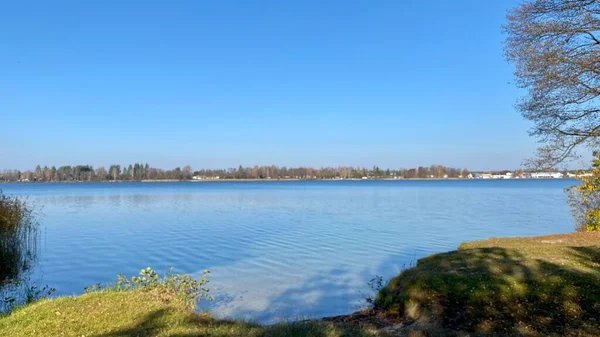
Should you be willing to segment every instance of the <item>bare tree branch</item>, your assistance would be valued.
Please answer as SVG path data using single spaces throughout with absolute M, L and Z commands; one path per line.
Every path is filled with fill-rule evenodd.
M 507 59 L 516 65 L 515 74 L 518 86 L 527 90 L 527 94 L 516 106 L 525 118 L 533 122 L 533 127 L 529 134 L 538 138 L 544 145 L 539 149 L 537 157 L 528 162 L 547 167 L 553 166 L 575 155 L 576 148 L 583 147 L 595 149 L 600 145 L 600 38 L 600 0 L 527 0 L 518 7 L 511 10 L 507 16 L 507 23 L 503 28 L 507 36 L 505 43 L 505 52 Z

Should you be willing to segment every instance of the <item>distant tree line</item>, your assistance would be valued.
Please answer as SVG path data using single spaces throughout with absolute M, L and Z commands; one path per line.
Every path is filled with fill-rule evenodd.
M 101 167 L 95 169 L 89 165 L 65 166 L 58 167 L 38 166 L 33 170 L 27 170 L 22 172 L 18 170 L 5 170 L 0 173 L 0 181 L 53 182 L 63 182 L 76 181 L 80 182 L 103 181 L 131 181 L 154 180 L 226 179 L 302 179 L 306 180 L 315 179 L 387 179 L 467 178 L 470 172 L 466 169 L 452 168 L 440 165 L 407 169 L 380 169 L 377 165 L 371 168 L 359 167 L 326 167 L 322 168 L 300 167 L 259 166 L 222 169 L 203 169 L 195 171 L 188 165 L 170 170 L 166 170 L 151 167 L 147 164 L 135 163 L 127 166 L 111 165 L 108 169 Z
M 151 167 L 148 164 L 136 163 L 127 166 L 115 165 L 111 165 L 108 170 L 104 167 L 100 167 L 96 169 L 89 165 L 66 166 L 56 167 L 42 167 L 38 165 L 34 170 L 27 170 L 23 172 L 16 170 L 6 170 L 0 173 L 0 181 L 20 181 L 39 182 L 98 181 L 130 181 L 153 180 L 186 180 L 192 178 L 192 171 L 190 165 L 186 166 L 182 169 L 178 167 L 172 170 L 164 170 Z
M 362 167 L 323 167 L 321 168 L 301 167 L 292 168 L 273 166 L 262 166 L 246 167 L 240 166 L 237 168 L 216 170 L 204 169 L 193 172 L 194 176 L 204 178 L 237 179 L 361 179 L 364 177 L 377 179 L 392 178 L 452 178 L 466 177 L 470 172 L 465 169 L 461 169 L 451 168 L 439 165 L 433 165 L 429 167 L 423 167 L 408 169 L 381 169 L 377 166 L 373 166 L 371 169 Z

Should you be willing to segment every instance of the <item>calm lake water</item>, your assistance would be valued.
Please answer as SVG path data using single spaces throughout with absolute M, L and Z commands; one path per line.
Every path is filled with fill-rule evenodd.
M 574 229 L 563 189 L 577 182 L 573 180 L 471 180 L 467 181 L 367 181 L 160 183 L 0 184 L 0 188 L 7 194 L 26 196 L 37 209 L 44 233 L 37 276 L 42 283 L 55 287 L 58 295 L 82 293 L 84 287 L 98 282 L 111 283 L 119 272 L 132 276 L 147 265 L 161 272 L 172 266 L 178 271 L 199 275 L 204 268 L 211 270 L 211 285 L 218 288 L 216 301 L 209 305 L 203 304 L 219 316 L 244 318 L 266 323 L 287 319 L 318 317 L 349 313 L 363 305 L 368 281 L 376 275 L 388 278 L 397 274 L 403 267 L 428 254 L 455 249 L 461 242 L 497 236 L 521 236 L 568 232 Z

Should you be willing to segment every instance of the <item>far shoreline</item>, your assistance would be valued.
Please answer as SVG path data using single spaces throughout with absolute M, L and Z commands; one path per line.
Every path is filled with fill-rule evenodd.
M 486 179 L 452 178 L 405 178 L 401 179 L 379 178 L 374 179 L 209 179 L 187 180 L 169 179 L 151 180 L 153 179 L 139 180 L 97 181 L 44 181 L 40 182 L 20 181 L 0 181 L 0 184 L 68 184 L 91 183 L 177 183 L 183 183 L 187 182 L 198 183 L 223 182 L 309 182 L 321 182 L 368 181 L 511 181 L 528 180 L 537 181 L 560 180 L 579 180 L 576 178 L 530 178 L 508 179 Z

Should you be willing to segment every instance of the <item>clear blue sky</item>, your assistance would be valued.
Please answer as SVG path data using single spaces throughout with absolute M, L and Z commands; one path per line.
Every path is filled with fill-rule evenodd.
M 514 85 L 511 65 L 503 59 L 501 27 L 507 10 L 519 1 L 346 1 L 94 1 L 4 1 L 0 7 L 0 168 L 26 169 L 41 165 L 91 164 L 97 167 L 143 161 L 164 169 L 188 164 L 197 169 L 259 164 L 329 166 L 348 165 L 398 168 L 435 164 L 482 169 L 518 168 L 522 160 L 532 155 L 537 144 L 527 134 L 529 125 L 513 107 L 521 92 Z

